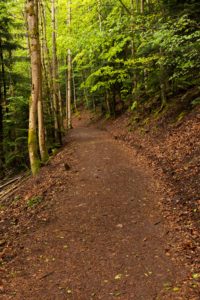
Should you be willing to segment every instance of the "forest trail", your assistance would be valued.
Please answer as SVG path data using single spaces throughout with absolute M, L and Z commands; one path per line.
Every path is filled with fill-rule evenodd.
M 63 170 L 66 174 L 71 173 L 69 181 L 60 177 L 60 191 L 52 189 L 45 194 L 47 198 L 53 195 L 52 216 L 49 221 L 24 234 L 20 255 L 16 258 L 14 263 L 15 275 L 10 279 L 9 288 L 11 292 L 6 294 L 2 299 L 28 300 L 64 300 L 68 299 L 79 300 L 100 299 L 107 300 L 112 299 L 133 300 L 173 299 L 160 296 L 163 290 L 169 286 L 174 287 L 177 277 L 181 277 L 181 272 L 166 253 L 168 247 L 166 239 L 167 232 L 163 225 L 163 220 L 158 205 L 159 197 L 154 190 L 154 182 L 148 173 L 137 165 L 129 148 L 115 140 L 107 132 L 89 127 L 79 127 L 72 130 L 68 137 L 69 141 L 66 147 L 70 147 L 74 162 L 69 171 Z M 53 167 L 56 175 L 56 163 Z M 66 157 L 62 164 L 68 162 Z M 52 168 L 51 164 L 45 168 Z

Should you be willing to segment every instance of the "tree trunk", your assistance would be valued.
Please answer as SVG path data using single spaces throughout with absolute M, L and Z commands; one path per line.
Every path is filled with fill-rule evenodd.
M 72 126 L 71 121 L 71 99 L 72 94 L 71 87 L 72 75 L 72 71 L 71 67 L 72 63 L 71 56 L 71 51 L 72 50 L 68 49 L 68 70 L 67 75 L 68 73 L 67 78 L 67 127 L 69 130 Z
M 147 75 L 148 73 L 146 68 L 144 68 L 143 73 L 144 88 L 147 93 Z M 142 4 L 140 6 L 141 14 L 144 14 L 144 0 L 141 0 L 140 4 Z
M 105 94 L 106 99 L 107 113 L 109 116 L 110 118 L 111 114 L 110 99 L 109 98 L 110 96 L 108 91 L 106 91 L 106 96 Z
M 131 7 L 131 31 L 132 35 L 131 48 L 131 53 L 134 60 L 136 52 L 135 48 L 135 44 L 134 27 L 134 0 L 132 0 L 130 1 Z M 137 87 L 137 77 L 136 70 L 134 70 L 133 79 L 133 88 L 134 92 L 136 91 Z M 136 9 L 137 11 L 138 4 L 137 0 L 136 3 Z
M 28 0 L 27 5 L 28 32 L 30 39 L 30 48 L 31 64 L 32 86 L 32 91 L 30 99 L 29 116 L 29 124 L 28 139 L 29 155 L 31 168 L 33 175 L 37 174 L 40 164 L 38 153 L 37 132 L 37 112 L 38 100 L 41 94 L 41 84 L 38 78 L 40 78 L 41 66 L 40 58 L 39 53 L 40 49 L 39 40 L 38 25 L 37 20 L 38 6 L 38 2 L 33 0 Z
M 135 7 L 137 14 L 139 11 L 139 0 L 135 0 Z M 132 1 L 133 3 L 133 0 Z
M 39 99 L 38 100 L 38 131 L 39 147 L 41 159 L 42 162 L 46 162 L 48 159 L 48 152 L 46 147 L 45 132 L 44 122 L 43 111 L 42 94 L 41 92 Z M 42 75 L 41 77 L 41 82 L 42 80 Z
M 6 107 L 7 102 L 6 99 L 7 97 L 6 84 L 5 69 L 4 56 L 3 54 L 2 41 L 0 37 L 0 54 L 1 70 L 1 82 L 3 89 L 2 98 L 2 102 L 5 107 Z
M 99 25 L 99 29 L 101 33 L 102 31 L 102 23 L 101 8 L 101 0 L 98 0 L 98 5 L 97 3 L 98 7 L 98 13 Z
M 3 113 L 2 98 L 2 94 L 0 90 L 0 179 L 3 178 L 4 174 L 4 159 L 3 142 Z M 1 91 L 1 87 L 0 85 L 0 89 Z
M 51 139 L 52 137 L 53 142 L 55 142 L 55 136 L 54 121 L 55 117 L 54 112 L 53 97 L 52 93 L 53 89 L 53 85 L 52 70 L 51 62 L 48 45 L 47 41 L 47 37 L 46 28 L 47 28 L 46 21 L 46 9 L 44 5 L 42 0 L 40 2 L 40 15 L 41 19 L 42 43 L 42 48 L 41 46 L 42 52 L 42 62 L 44 78 L 45 88 L 46 86 L 46 92 L 45 97 L 49 98 L 48 99 L 47 108 L 46 107 L 50 120 L 50 130 L 49 128 L 50 134 Z
M 141 0 L 141 14 L 145 13 L 144 12 L 144 0 Z
M 4 156 L 3 141 L 4 137 L 3 130 L 3 94 L 2 90 L 3 86 L 2 77 L 2 72 L 0 72 L 0 179 L 4 177 Z M 1 70 L 2 68 L 2 59 L 3 55 L 2 52 L 1 37 L 0 39 L 0 60 Z
M 62 142 L 62 135 L 61 120 L 59 104 L 59 96 L 58 77 L 58 65 L 57 56 L 56 37 L 56 29 L 55 10 L 55 0 L 52 0 L 52 47 L 52 65 L 53 85 L 53 93 L 54 113 L 55 131 L 55 135 L 56 139 L 61 146 Z
M 43 81 L 42 74 L 42 69 L 41 54 L 41 50 L 39 36 L 39 20 L 38 15 L 39 3 L 37 6 L 37 13 L 36 18 L 37 16 L 38 35 L 38 45 L 39 43 L 38 50 L 38 78 L 39 84 L 38 111 L 38 133 L 39 147 L 41 159 L 42 162 L 46 162 L 48 159 L 48 154 L 46 146 L 45 132 L 44 119 L 43 108 L 43 104 L 42 97 L 43 99 L 42 88 Z
M 66 97 L 67 95 L 66 102 L 66 109 L 67 127 L 68 129 L 72 128 L 71 115 L 71 110 L 72 86 L 72 60 L 71 51 L 72 50 L 68 49 L 67 58 L 67 90 Z M 68 0 L 67 5 L 68 3 L 67 21 L 67 26 L 70 26 L 71 24 L 71 0 Z
M 166 73 L 163 65 L 162 63 L 160 66 L 160 84 L 161 100 L 161 109 L 166 105 L 167 101 L 166 88 L 166 84 L 165 84 L 167 76 L 166 77 Z M 161 47 L 160 50 L 160 56 L 164 55 L 163 54 Z
M 27 4 L 28 29 L 30 38 L 30 47 L 32 82 L 32 93 L 30 102 L 29 119 L 29 137 L 28 141 L 30 162 L 33 175 L 37 173 L 39 168 L 39 160 L 37 150 L 37 112 L 38 114 L 38 131 L 39 149 L 42 162 L 44 162 L 48 159 L 48 155 L 46 147 L 45 136 L 44 122 L 43 115 L 42 92 L 42 77 L 41 60 L 40 43 L 39 39 L 38 10 L 38 0 L 32 1 L 29 0 Z
M 76 112 L 78 110 L 77 105 L 76 91 L 75 80 L 75 79 L 73 67 L 72 65 L 72 71 L 73 85 L 73 90 L 74 102 L 74 106 Z

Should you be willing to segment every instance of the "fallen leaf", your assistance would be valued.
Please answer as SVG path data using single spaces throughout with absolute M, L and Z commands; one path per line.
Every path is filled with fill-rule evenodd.
M 196 280 L 200 278 L 200 273 L 194 273 L 193 275 L 192 273 L 192 278 Z
M 179 287 L 175 287 L 171 290 L 175 291 L 173 292 L 177 292 L 181 289 Z
M 118 274 L 115 276 L 115 280 L 120 280 L 121 279 L 123 275 L 122 274 Z

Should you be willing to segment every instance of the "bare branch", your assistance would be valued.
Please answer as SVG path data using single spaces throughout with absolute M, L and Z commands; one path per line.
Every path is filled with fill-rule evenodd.
M 119 1 L 129 15 L 132 15 L 132 12 L 128 9 L 130 8 L 126 8 L 128 7 L 121 1 L 123 0 L 119 0 Z

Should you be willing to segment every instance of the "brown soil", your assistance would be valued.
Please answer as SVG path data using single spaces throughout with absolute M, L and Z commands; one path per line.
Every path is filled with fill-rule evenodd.
M 170 246 L 169 253 L 178 261 L 187 266 L 190 271 L 191 275 L 184 279 L 183 285 L 185 290 L 180 299 L 192 299 L 192 288 L 191 277 L 196 277 L 199 279 L 193 284 L 198 286 L 196 289 L 197 299 L 199 299 L 200 289 L 200 285 L 199 281 L 200 277 L 200 222 L 200 139 L 200 106 L 194 109 L 179 120 L 179 114 L 174 110 L 174 106 L 165 113 L 155 118 L 153 115 L 148 115 L 147 122 L 141 122 L 134 124 L 133 119 L 139 119 L 144 120 L 144 111 L 140 114 L 126 113 L 114 120 L 105 121 L 105 119 L 98 120 L 98 127 L 109 131 L 116 139 L 129 146 L 132 150 L 133 155 L 138 159 L 143 166 L 149 166 L 153 172 L 153 176 L 159 184 L 159 189 L 162 194 L 161 208 L 162 214 L 167 222 L 169 229 Z
M 27 179 L 15 197 L 6 201 L 2 211 L 2 227 L 4 236 L 2 240 L 3 282 L 1 289 L 1 299 L 28 300 L 26 299 L 53 300 L 71 299 L 78 300 L 101 299 L 141 300 L 166 299 L 198 299 L 196 292 L 196 279 L 190 277 L 191 285 L 194 290 L 189 291 L 190 295 L 183 296 L 183 281 L 191 271 L 177 260 L 170 254 L 171 242 L 169 232 L 175 233 L 163 216 L 161 209 L 163 197 L 159 191 L 159 181 L 155 179 L 151 170 L 143 163 L 133 155 L 133 151 L 124 144 L 117 141 L 107 132 L 91 127 L 83 127 L 85 120 L 75 122 L 75 127 L 68 136 L 65 147 L 41 171 L 37 177 Z M 35 206 L 30 207 L 30 202 L 34 196 L 38 196 Z

